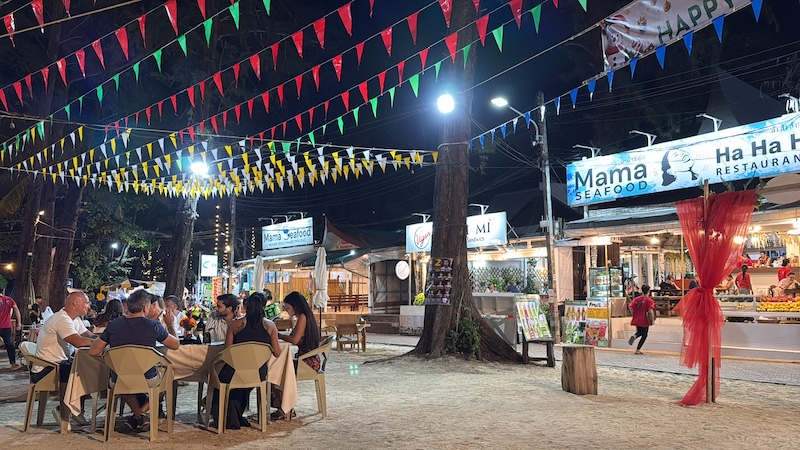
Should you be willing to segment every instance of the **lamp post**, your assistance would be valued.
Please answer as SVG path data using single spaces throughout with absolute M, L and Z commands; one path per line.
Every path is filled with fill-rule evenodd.
M 119 243 L 115 242 L 111 244 L 111 259 L 114 260 L 116 248 L 117 250 L 119 247 Z

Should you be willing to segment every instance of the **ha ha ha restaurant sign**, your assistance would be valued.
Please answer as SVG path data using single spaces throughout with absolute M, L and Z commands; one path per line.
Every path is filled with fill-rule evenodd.
M 772 177 L 780 174 L 800 171 L 800 113 L 793 113 L 769 120 L 655 145 L 626 152 L 578 161 L 567 165 L 567 197 L 569 205 L 574 206 L 608 202 L 623 198 L 701 186 L 705 179 L 711 184 L 760 177 Z

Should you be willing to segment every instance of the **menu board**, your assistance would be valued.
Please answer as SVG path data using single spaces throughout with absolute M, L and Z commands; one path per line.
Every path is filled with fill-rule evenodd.
M 585 333 L 585 340 L 584 344 L 601 347 L 609 347 L 609 342 L 608 332 L 609 324 L 609 315 L 608 302 L 604 301 L 593 301 L 589 300 L 587 303 Z
M 450 305 L 451 286 L 452 278 L 452 258 L 432 258 L 428 270 L 427 286 L 425 293 L 425 305 Z
M 223 294 L 223 279 L 220 277 L 213 277 L 212 280 L 212 293 L 211 295 L 213 299 L 215 299 L 219 296 Z
M 585 334 L 588 309 L 586 302 L 566 302 L 565 305 L 563 341 L 570 344 L 584 344 L 585 340 Z
M 524 294 L 515 296 L 516 307 L 517 311 L 517 319 L 523 330 L 523 333 L 526 340 L 543 339 L 552 339 L 552 337 L 547 320 L 546 311 L 542 306 L 541 302 L 538 296 L 533 294 Z

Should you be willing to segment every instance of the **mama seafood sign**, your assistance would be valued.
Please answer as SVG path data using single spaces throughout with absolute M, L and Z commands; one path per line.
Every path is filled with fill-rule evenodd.
M 306 218 L 262 227 L 262 250 L 269 250 L 313 244 L 313 218 Z
M 793 113 L 773 119 L 621 153 L 577 161 L 567 166 L 567 198 L 570 205 L 586 205 L 611 201 L 622 198 L 699 186 L 706 179 L 710 184 L 760 177 L 770 177 L 785 173 L 800 171 L 800 113 Z

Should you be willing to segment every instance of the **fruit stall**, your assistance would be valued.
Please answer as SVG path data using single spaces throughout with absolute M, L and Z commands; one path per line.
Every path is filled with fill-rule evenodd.
M 800 300 L 790 296 L 717 295 L 720 305 L 727 322 L 722 329 L 723 334 L 722 338 L 723 354 L 764 358 L 800 360 L 800 326 L 792 326 L 800 323 Z

